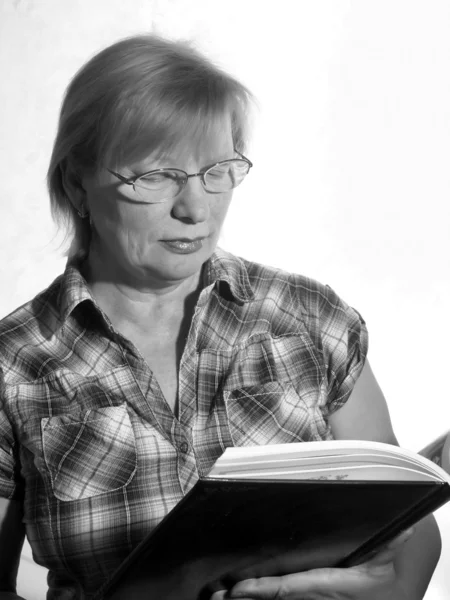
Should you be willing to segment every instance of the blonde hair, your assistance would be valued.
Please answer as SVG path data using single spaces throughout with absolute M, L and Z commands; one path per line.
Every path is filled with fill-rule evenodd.
M 63 228 L 70 243 L 67 255 L 86 256 L 89 250 L 90 230 L 88 219 L 82 219 L 68 198 L 64 183 L 64 177 L 68 170 L 78 178 L 83 171 L 96 169 L 100 161 L 113 167 L 148 155 L 155 151 L 168 152 L 189 134 L 198 139 L 226 118 L 231 118 L 233 142 L 236 150 L 243 152 L 247 143 L 249 115 L 253 97 L 245 86 L 213 64 L 188 43 L 169 41 L 155 35 L 141 35 L 122 40 L 108 47 L 91 58 L 76 74 L 67 88 L 61 108 L 58 128 L 47 176 L 52 215 L 59 228 Z

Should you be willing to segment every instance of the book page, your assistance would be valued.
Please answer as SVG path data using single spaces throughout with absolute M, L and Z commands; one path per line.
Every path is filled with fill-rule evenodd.
M 250 470 L 254 471 L 272 469 L 282 470 L 294 467 L 307 469 L 316 466 L 321 467 L 328 466 L 326 467 L 349 465 L 367 465 L 371 464 L 378 465 L 385 464 L 393 466 L 413 467 L 420 471 L 425 472 L 429 472 L 429 468 L 424 468 L 422 464 L 418 461 L 414 463 L 410 460 L 402 456 L 393 456 L 370 452 L 355 452 L 348 454 L 330 454 L 325 456 L 314 456 L 308 455 L 288 458 L 284 455 L 280 457 L 275 456 L 268 459 L 264 459 L 260 458 L 252 460 L 239 459 L 229 460 L 224 459 L 218 461 L 214 467 L 214 473 L 218 475 L 231 469 L 235 472 L 246 471 Z
M 380 481 L 441 481 L 438 477 L 429 473 L 401 466 L 369 464 L 363 465 L 351 463 L 347 465 L 328 468 L 291 468 L 271 470 L 223 471 L 219 474 L 212 471 L 207 478 L 255 480 L 262 480 L 266 479 L 273 480 L 345 480 L 353 481 L 357 480 Z
M 418 478 L 422 473 L 426 480 L 432 479 L 450 482 L 450 477 L 437 465 L 426 458 L 409 450 L 388 444 L 376 442 L 353 440 L 334 440 L 330 441 L 306 442 L 261 446 L 230 447 L 224 453 L 216 462 L 208 476 L 228 478 L 237 477 L 246 477 L 248 473 L 252 473 L 251 477 L 270 478 L 274 477 L 273 473 L 278 473 L 280 478 L 286 477 L 287 472 L 298 473 L 314 469 L 329 470 L 339 466 L 346 474 L 349 469 L 378 467 L 378 473 L 382 473 L 382 467 L 390 467 L 386 472 L 391 474 L 394 467 L 400 471 L 397 480 L 407 476 L 405 472 L 414 472 Z M 378 475 L 372 470 L 369 479 L 377 479 Z

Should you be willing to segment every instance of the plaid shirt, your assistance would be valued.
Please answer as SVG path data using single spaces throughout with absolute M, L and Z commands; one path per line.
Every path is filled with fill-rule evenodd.
M 0 495 L 23 502 L 26 531 L 37 562 L 50 569 L 48 599 L 82 599 L 96 590 L 144 536 L 150 532 L 218 458 L 227 446 L 264 444 L 331 439 L 327 416 L 346 401 L 362 368 L 367 350 L 367 333 L 363 319 L 328 287 L 306 278 L 252 263 L 218 250 L 204 266 L 202 289 L 179 370 L 179 411 L 177 419 L 168 406 L 150 369 L 132 343 L 116 332 L 91 295 L 76 263 L 69 262 L 65 271 L 45 291 L 0 322 Z

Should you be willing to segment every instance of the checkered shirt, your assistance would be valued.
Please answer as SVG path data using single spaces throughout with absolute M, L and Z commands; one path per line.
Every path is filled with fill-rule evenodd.
M 218 249 L 203 270 L 203 285 L 179 369 L 179 411 L 176 418 L 164 398 L 151 369 L 131 342 L 115 330 L 92 296 L 75 262 L 69 262 L 65 271 L 47 289 L 0 322 L 0 495 L 23 502 L 26 531 L 36 562 L 50 569 L 48 600 L 83 599 L 95 591 L 130 552 L 146 536 L 208 470 L 227 447 L 331 439 L 327 416 L 345 403 L 364 364 L 367 347 L 367 330 L 359 314 L 343 302 L 331 289 L 308 278 L 249 262 Z

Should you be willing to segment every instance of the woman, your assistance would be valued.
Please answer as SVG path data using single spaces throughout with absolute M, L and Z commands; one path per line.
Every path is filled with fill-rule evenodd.
M 187 46 L 147 35 L 121 41 L 95 56 L 77 73 L 66 93 L 48 174 L 53 215 L 73 231 L 67 269 L 48 289 L 4 319 L 0 327 L 1 385 L 0 442 L 1 598 L 15 598 L 15 576 L 25 530 L 37 562 L 49 568 L 49 599 L 82 598 L 93 592 L 211 466 L 226 446 L 326 439 L 369 439 L 396 444 L 385 401 L 366 360 L 367 335 L 363 319 L 329 288 L 311 280 L 239 259 L 215 247 L 235 187 L 242 182 L 253 164 L 244 156 L 250 95 L 244 87 Z M 231 597 L 268 598 L 334 598 L 366 600 L 422 598 L 439 555 L 439 533 L 431 516 L 363 566 L 347 569 L 320 570 L 240 583 L 231 590 Z

